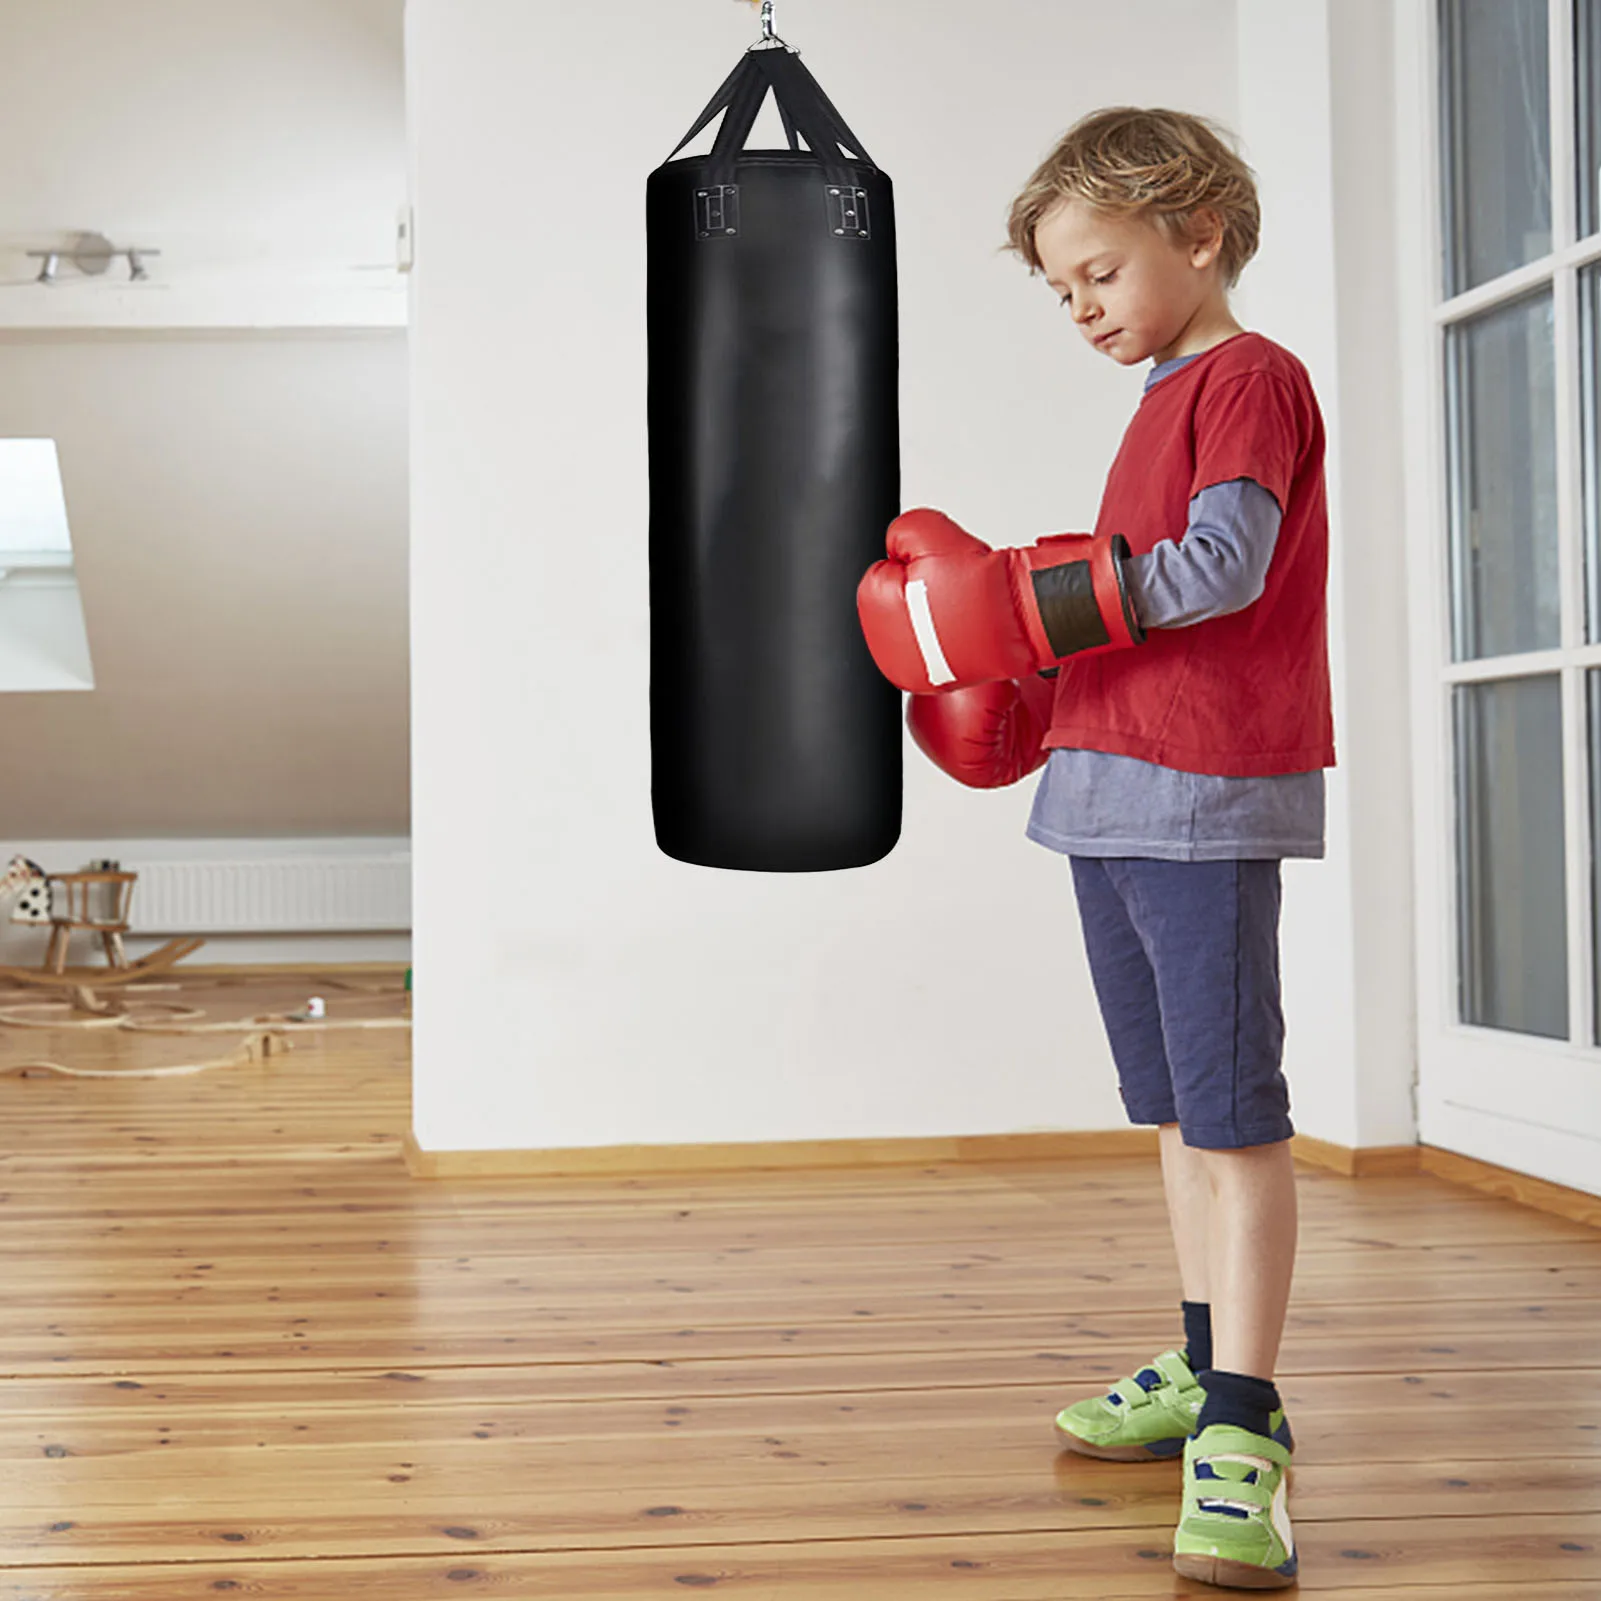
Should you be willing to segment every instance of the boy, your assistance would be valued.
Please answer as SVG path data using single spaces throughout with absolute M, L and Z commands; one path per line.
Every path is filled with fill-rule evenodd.
M 869 644 L 887 675 L 914 694 L 908 717 L 916 740 L 939 765 L 971 785 L 1007 784 L 1044 765 L 1027 834 L 1069 858 L 1093 979 L 1131 1122 L 1158 1124 L 1164 1187 L 1181 1275 L 1185 1350 L 1167 1350 L 1107 1393 L 1064 1408 L 1055 1429 L 1068 1449 L 1117 1461 L 1183 1455 L 1184 1490 L 1173 1565 L 1183 1575 L 1244 1589 L 1290 1586 L 1298 1570 L 1284 1482 L 1294 1444 L 1273 1381 L 1298 1232 L 1277 952 L 1281 858 L 1324 855 L 1324 767 L 1334 764 L 1326 639 L 1327 536 L 1321 417 L 1304 367 L 1290 352 L 1235 322 L 1226 296 L 1258 244 L 1258 205 L 1250 169 L 1203 119 L 1174 111 L 1113 108 L 1085 117 L 1065 135 L 1011 207 L 1010 246 L 1046 278 L 1088 343 L 1123 366 L 1155 362 L 1106 484 L 1095 533 L 993 552 L 935 512 L 911 512 L 890 529 L 889 556 L 864 578 L 858 601 Z

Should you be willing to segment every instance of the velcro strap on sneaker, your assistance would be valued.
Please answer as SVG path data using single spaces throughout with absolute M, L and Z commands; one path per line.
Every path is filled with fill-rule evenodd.
M 1267 1509 L 1263 1504 L 1247 1503 L 1232 1498 L 1209 1497 L 1198 1498 L 1194 1509 L 1196 1513 L 1210 1516 L 1231 1517 L 1238 1521 L 1242 1519 L 1267 1517 Z
M 1237 1463 L 1264 1470 L 1287 1467 L 1291 1459 L 1291 1453 L 1271 1437 L 1258 1435 L 1234 1425 L 1215 1424 L 1208 1427 L 1191 1452 L 1192 1460 Z
M 1195 1386 L 1198 1382 L 1181 1353 L 1176 1350 L 1167 1350 L 1158 1355 L 1150 1365 L 1160 1372 L 1166 1382 L 1183 1389 Z
M 1134 1409 L 1151 1404 L 1151 1394 L 1133 1377 L 1125 1377 L 1111 1387 L 1107 1393 L 1108 1400 L 1114 1397 L 1126 1408 Z

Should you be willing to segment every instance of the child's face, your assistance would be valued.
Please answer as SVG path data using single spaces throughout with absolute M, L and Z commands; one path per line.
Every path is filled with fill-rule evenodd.
M 1150 357 L 1161 361 L 1189 351 L 1178 349 L 1185 335 L 1228 315 L 1217 266 L 1221 230 L 1197 228 L 1201 243 L 1174 244 L 1152 224 L 1139 218 L 1104 215 L 1077 198 L 1060 202 L 1036 227 L 1035 246 L 1049 281 L 1091 346 L 1127 367 Z

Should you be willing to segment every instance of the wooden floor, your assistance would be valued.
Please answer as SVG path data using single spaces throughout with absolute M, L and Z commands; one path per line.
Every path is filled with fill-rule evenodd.
M 466 1596 L 618 1601 L 709 1590 L 759 1601 L 1017 1601 L 1227 1594 L 1175 1576 L 1169 1556 L 1179 1497 L 1177 1464 L 1106 1464 L 1057 1452 L 1052 1414 L 1180 1339 L 1178 1283 L 1155 1159 L 604 1180 L 413 1181 L 399 1155 L 409 1115 L 407 1034 L 303 1036 L 291 1054 L 192 1076 L 130 1080 L 0 1077 L 0 1601 L 177 1601 L 234 1592 L 259 1601 Z M 1377 1601 L 1594 1601 L 1601 1596 L 1601 1232 L 1424 1176 L 1353 1179 L 1301 1169 L 1301 1247 L 1278 1380 L 1298 1443 L 1291 1502 L 1305 1590 Z M 187 1040 L 0 1030 L 0 1068 L 28 1057 L 125 1065 L 193 1060 Z M 321 991 L 333 1017 L 396 1010 L 399 999 L 283 980 L 187 984 L 182 996 L 222 1018 L 278 1009 Z

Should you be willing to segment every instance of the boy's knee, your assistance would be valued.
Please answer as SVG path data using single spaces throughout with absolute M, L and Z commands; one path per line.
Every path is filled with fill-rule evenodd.
M 1251 1146 L 1200 1148 L 1198 1161 L 1210 1188 L 1214 1205 L 1228 1210 L 1241 1205 L 1293 1208 L 1293 1198 L 1296 1187 L 1295 1167 L 1288 1139 Z

